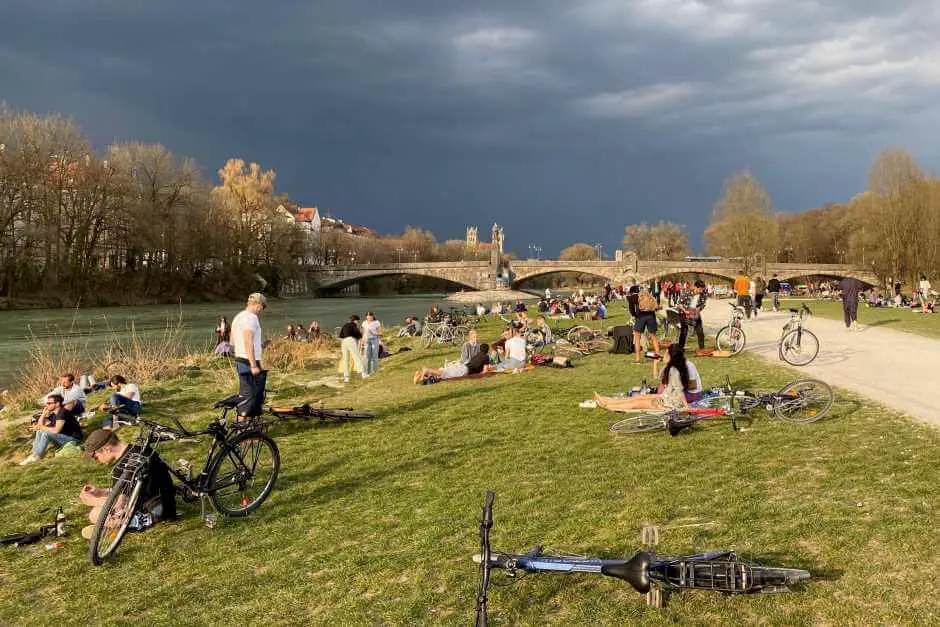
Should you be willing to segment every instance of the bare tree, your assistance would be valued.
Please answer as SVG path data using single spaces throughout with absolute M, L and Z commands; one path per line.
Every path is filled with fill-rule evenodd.
M 689 245 L 688 236 L 684 226 L 666 221 L 661 221 L 652 225 L 645 223 L 625 226 L 625 235 L 623 241 L 624 250 L 633 250 L 640 259 L 655 260 L 668 260 L 681 259 L 689 254 Z
M 733 257 L 747 257 L 757 253 L 772 256 L 778 248 L 778 228 L 771 199 L 763 185 L 747 170 L 734 175 L 726 181 L 722 195 L 716 203 L 713 212 L 712 222 L 705 232 L 706 249 L 710 254 Z
M 567 261 L 580 261 L 597 260 L 599 257 L 597 249 L 590 245 L 585 243 L 576 243 L 567 247 L 560 252 L 559 259 Z

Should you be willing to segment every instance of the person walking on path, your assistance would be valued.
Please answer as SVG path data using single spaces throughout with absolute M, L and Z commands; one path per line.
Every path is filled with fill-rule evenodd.
M 733 284 L 733 288 L 737 298 L 737 305 L 744 308 L 746 317 L 750 318 L 751 301 L 750 296 L 750 280 L 744 270 L 741 270 L 734 280 Z
M 370 311 L 366 313 L 366 319 L 362 325 L 362 330 L 363 334 L 362 341 L 364 348 L 364 364 L 363 379 L 378 371 L 379 365 L 379 350 L 381 341 L 382 329 L 380 321 L 377 320 L 374 313 Z
M 776 273 L 774 273 L 767 284 L 767 292 L 771 295 L 772 305 L 772 311 L 776 313 L 779 309 L 779 304 L 780 282 Z
M 931 287 L 931 283 L 927 280 L 926 275 L 922 274 L 920 278 L 919 286 L 919 295 L 923 313 L 929 313 L 929 302 Z
M 860 281 L 854 278 L 846 277 L 841 280 L 838 287 L 841 291 L 845 325 L 847 329 L 853 331 L 858 330 L 857 314 L 859 295 L 862 290 L 862 285 Z
M 237 408 L 238 416 L 244 418 L 261 415 L 266 383 L 266 374 L 262 369 L 262 331 L 259 316 L 266 309 L 267 301 L 262 293 L 253 293 L 248 296 L 246 308 L 233 318 L 230 333 L 234 350 L 236 371 L 238 375 L 240 388 L 238 393 L 244 398 Z
M 766 283 L 762 276 L 758 276 L 753 280 L 754 288 L 754 303 L 753 310 L 755 319 L 762 309 L 762 305 L 766 288 Z
M 349 383 L 350 371 L 350 360 L 352 361 L 355 371 L 363 374 L 363 379 L 366 376 L 364 370 L 359 350 L 359 342 L 362 336 L 358 323 L 360 319 L 358 315 L 354 314 L 350 316 L 349 321 L 343 325 L 339 333 L 339 337 L 341 341 L 341 354 L 338 369 L 343 375 L 343 379 L 345 383 Z

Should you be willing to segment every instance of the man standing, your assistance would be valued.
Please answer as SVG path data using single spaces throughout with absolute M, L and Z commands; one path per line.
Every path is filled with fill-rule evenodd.
M 737 297 L 737 305 L 745 308 L 745 317 L 750 318 L 751 303 L 750 294 L 750 280 L 745 271 L 741 270 L 734 280 L 733 287 L 735 293 Z
M 754 294 L 753 309 L 754 317 L 756 318 L 761 310 L 766 287 L 766 283 L 762 276 L 758 276 L 753 280 L 754 288 Z
M 771 295 L 772 303 L 772 311 L 777 312 L 779 308 L 779 302 L 780 282 L 776 273 L 774 273 L 767 285 L 767 292 Z
M 855 278 L 847 277 L 841 280 L 838 287 L 841 291 L 845 325 L 847 329 L 853 331 L 858 330 L 857 314 L 859 294 L 862 290 L 862 283 Z
M 703 281 L 696 280 L 693 287 L 693 293 L 688 302 L 680 305 L 681 314 L 680 333 L 678 340 L 679 345 L 684 348 L 690 326 L 694 329 L 697 339 L 699 349 L 704 349 L 705 345 L 705 340 L 701 312 L 706 305 L 707 298 L 706 287 Z
M 245 310 L 236 315 L 231 324 L 231 337 L 234 348 L 236 370 L 239 377 L 240 388 L 239 393 L 243 398 L 237 409 L 241 418 L 260 416 L 265 394 L 266 374 L 262 369 L 262 332 L 259 317 L 266 307 L 266 297 L 260 293 L 251 293 L 248 298 Z

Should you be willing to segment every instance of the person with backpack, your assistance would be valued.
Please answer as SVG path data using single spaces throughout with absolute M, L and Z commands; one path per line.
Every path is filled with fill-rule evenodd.
M 632 286 L 628 298 L 628 306 L 631 314 L 634 318 L 633 336 L 635 351 L 635 363 L 641 363 L 641 337 L 645 330 L 649 332 L 655 354 L 658 355 L 660 351 L 659 341 L 657 335 L 658 327 L 656 315 L 657 304 L 655 299 L 649 291 L 645 290 L 641 291 L 638 286 Z
M 776 273 L 774 273 L 767 284 L 767 292 L 771 295 L 772 303 L 772 311 L 776 313 L 779 309 L 780 282 Z

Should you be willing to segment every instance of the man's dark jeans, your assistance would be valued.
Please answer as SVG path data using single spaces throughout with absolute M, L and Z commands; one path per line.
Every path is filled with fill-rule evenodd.
M 235 364 L 239 379 L 239 393 L 243 398 L 242 402 L 238 404 L 237 411 L 239 416 L 255 417 L 262 415 L 265 392 L 267 371 L 263 370 L 257 375 L 252 374 L 248 361 L 236 358 Z

